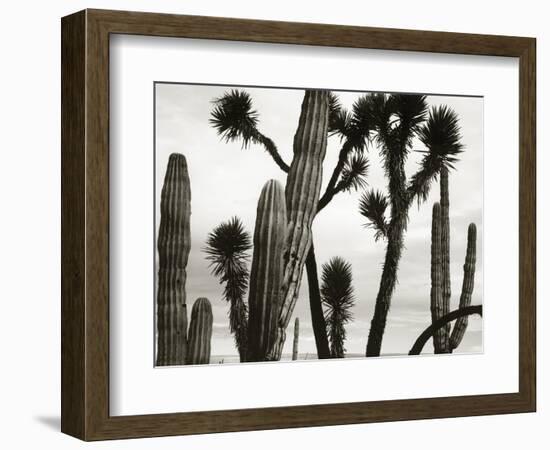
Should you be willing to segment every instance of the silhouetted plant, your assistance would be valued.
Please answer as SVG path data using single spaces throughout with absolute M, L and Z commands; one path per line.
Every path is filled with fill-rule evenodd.
M 211 342 L 213 322 L 213 317 L 211 305 L 207 298 L 199 298 L 194 302 L 191 314 L 191 319 L 189 324 L 188 343 L 188 349 L 186 357 L 186 364 L 191 365 L 206 364 L 210 364 L 211 348 Z
M 359 209 L 361 214 L 369 220 L 368 225 L 376 230 L 375 238 L 385 237 L 386 243 L 386 253 L 366 350 L 366 356 L 379 356 L 392 296 L 397 282 L 397 270 L 402 253 L 410 206 L 415 199 L 420 203 L 426 200 L 433 180 L 437 177 L 443 168 L 453 168 L 459 154 L 462 150 L 460 130 L 456 113 L 446 106 L 432 108 L 429 112 L 425 96 L 404 94 L 373 94 L 370 101 L 365 106 L 365 114 L 374 123 L 376 140 L 383 162 L 384 171 L 388 182 L 387 195 L 372 191 L 364 193 L 360 201 Z M 426 147 L 418 170 L 408 181 L 405 171 L 405 164 L 412 149 L 412 142 L 416 136 Z M 389 206 L 389 217 L 386 217 L 386 210 Z
M 269 180 L 263 187 L 258 201 L 254 235 L 254 246 L 250 277 L 248 336 L 248 344 L 247 361 L 253 361 L 280 360 L 272 351 L 277 335 L 279 313 L 283 298 L 282 288 L 284 273 L 283 253 L 286 240 L 287 218 L 284 192 L 281 184 L 275 180 Z
M 224 286 L 223 297 L 229 304 L 229 318 L 230 330 L 234 335 L 236 345 L 239 352 L 241 362 L 246 361 L 247 347 L 247 329 L 248 315 L 247 306 L 244 300 L 248 286 L 249 274 L 247 264 L 250 257 L 249 252 L 252 246 L 250 234 L 245 229 L 239 217 L 233 217 L 229 221 L 221 223 L 208 235 L 204 250 L 212 268 L 212 272 Z
M 322 281 L 321 294 L 323 303 L 325 307 L 325 317 L 330 345 L 330 353 L 332 358 L 343 358 L 345 351 L 344 344 L 346 337 L 345 324 L 352 320 L 352 316 L 351 309 L 354 305 L 354 296 L 352 282 L 352 271 L 351 264 L 339 257 L 334 257 L 327 263 L 322 266 Z
M 187 317 L 185 284 L 187 276 L 186 270 L 191 244 L 190 225 L 191 205 L 190 207 L 191 196 L 190 183 L 186 159 L 182 154 L 172 153 L 169 158 L 162 189 L 160 204 L 160 222 L 157 245 L 159 258 L 158 269 L 157 305 L 157 359 L 156 364 L 160 366 L 185 364 L 187 351 Z
M 321 210 L 340 192 L 356 190 L 364 187 L 368 168 L 368 161 L 363 152 L 366 148 L 372 129 L 369 116 L 365 114 L 364 104 L 369 102 L 368 96 L 361 96 L 354 105 L 351 112 L 346 111 L 333 93 L 328 93 L 328 115 L 327 134 L 340 137 L 342 144 L 338 160 L 327 186 L 317 205 L 317 212 Z M 271 156 L 275 162 L 287 174 L 291 168 L 283 160 L 274 142 L 258 130 L 259 114 L 253 108 L 251 96 L 244 91 L 232 90 L 215 100 L 210 122 L 220 135 L 227 141 L 241 140 L 244 149 L 253 144 L 261 145 Z M 305 260 L 308 278 L 311 314 L 318 355 L 319 358 L 328 358 L 330 354 L 326 332 L 326 326 L 322 310 L 316 259 L 312 241 Z
M 443 168 L 440 175 L 440 203 L 434 203 L 432 222 L 432 256 L 431 271 L 432 275 L 431 304 L 432 322 L 436 321 L 450 312 L 451 289 L 450 270 L 450 230 L 449 207 L 449 169 Z M 466 258 L 464 266 L 464 275 L 462 291 L 459 304 L 460 308 L 470 305 L 474 286 L 476 253 L 476 227 L 473 223 L 468 226 L 468 236 Z M 450 353 L 460 344 L 468 323 L 468 316 L 459 318 L 454 326 L 451 337 L 451 324 L 447 323 L 434 334 L 434 353 Z

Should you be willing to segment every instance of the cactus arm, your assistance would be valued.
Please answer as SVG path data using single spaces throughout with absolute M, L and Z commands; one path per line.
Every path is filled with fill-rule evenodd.
M 190 365 L 205 364 L 209 364 L 211 352 L 211 342 L 213 322 L 213 317 L 211 305 L 207 298 L 198 298 L 193 305 L 189 330 L 188 350 L 186 360 L 186 364 Z
M 467 250 L 464 268 L 464 273 L 462 289 L 459 305 L 460 308 L 464 308 L 470 305 L 474 286 L 475 273 L 476 255 L 476 242 L 477 232 L 476 225 L 471 223 L 468 228 L 468 237 Z M 465 333 L 468 323 L 468 317 L 466 316 L 456 320 L 450 340 L 450 347 L 452 351 L 457 348 L 461 342 Z
M 185 285 L 186 281 L 186 268 L 191 244 L 190 229 L 191 199 L 190 184 L 186 160 L 183 155 L 174 153 L 170 155 L 161 195 L 161 211 L 160 224 L 157 244 L 159 256 L 157 302 L 157 365 L 181 365 L 185 363 L 187 342 L 187 318 Z
M 439 329 L 452 321 L 475 314 L 482 316 L 482 305 L 477 305 L 473 306 L 469 306 L 455 310 L 437 320 L 424 330 L 415 342 L 408 355 L 419 355 L 428 339 L 434 335 Z
M 430 300 L 432 323 L 434 323 L 445 315 L 444 301 L 443 296 L 442 246 L 442 229 L 441 206 L 438 202 L 433 205 L 432 222 L 431 245 L 431 285 Z M 433 335 L 433 340 L 435 353 L 446 353 L 448 346 L 448 336 L 445 325 L 441 328 L 437 329 Z
M 275 337 L 282 294 L 281 289 L 283 277 L 283 253 L 286 240 L 286 205 L 283 188 L 277 180 L 270 180 L 264 185 L 258 202 L 257 213 L 254 235 L 254 249 L 250 277 L 249 292 L 248 352 L 247 361 L 263 361 L 269 359 L 268 354 Z
M 299 319 L 300 318 L 296 317 L 294 327 L 294 336 L 293 345 L 292 360 L 297 360 L 298 358 L 298 353 L 299 333 Z
M 328 91 L 307 90 L 304 96 L 298 128 L 294 138 L 294 155 L 289 172 L 285 192 L 288 218 L 287 235 L 284 257 L 283 301 L 279 316 L 276 344 L 273 349 L 275 359 L 280 359 L 284 342 L 286 337 L 285 332 L 291 317 L 297 298 L 304 265 L 311 243 L 311 225 L 317 211 L 322 178 L 322 166 L 326 151 L 328 132 L 329 96 Z

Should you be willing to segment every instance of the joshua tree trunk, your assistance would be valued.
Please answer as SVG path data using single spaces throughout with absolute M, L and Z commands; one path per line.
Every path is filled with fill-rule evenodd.
M 379 356 L 382 344 L 382 340 L 390 307 L 392 295 L 396 285 L 398 265 L 402 253 L 404 229 L 406 224 L 406 217 L 397 217 L 394 223 L 390 223 L 388 231 L 387 245 L 385 259 L 379 289 L 376 300 L 375 310 L 371 324 L 366 351 L 366 356 Z
M 306 261 L 306 266 L 308 281 L 309 295 L 312 324 L 316 345 L 318 357 L 320 359 L 326 359 L 330 358 L 330 352 L 325 320 L 322 307 L 316 260 L 315 256 L 313 243 L 312 242 Z
M 298 316 L 295 320 L 294 331 L 293 349 L 292 356 L 292 360 L 297 360 L 298 358 L 298 351 L 299 331 L 299 319 Z
M 297 300 L 304 265 L 311 243 L 311 226 L 317 211 L 322 178 L 322 165 L 325 156 L 328 134 L 329 95 L 327 91 L 307 90 L 305 93 L 298 127 L 294 139 L 294 155 L 288 175 L 285 191 L 288 223 L 287 230 L 287 239 L 284 256 L 284 276 L 282 288 L 283 298 L 275 342 L 270 359 L 279 360 L 281 356 L 283 347 L 286 337 L 286 331 Z
M 157 309 L 157 329 L 158 333 L 157 358 L 157 365 L 185 365 L 187 344 L 187 318 L 185 285 L 186 281 L 186 267 L 191 246 L 190 227 L 191 201 L 190 184 L 186 161 L 183 155 L 174 153 L 170 155 L 161 196 L 161 202 L 160 209 L 161 213 L 158 240 L 159 263 L 158 278 Z

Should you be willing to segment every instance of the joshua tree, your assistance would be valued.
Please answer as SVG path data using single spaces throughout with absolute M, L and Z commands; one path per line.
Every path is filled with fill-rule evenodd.
M 189 179 L 186 160 L 183 155 L 174 153 L 170 155 L 161 195 L 160 214 L 160 225 L 157 245 L 159 256 L 157 304 L 157 329 L 158 333 L 157 350 L 157 365 L 181 365 L 185 364 L 187 350 L 187 317 L 185 284 L 186 284 L 186 270 L 191 242 L 190 232 L 191 196 Z
M 429 115 L 425 96 L 402 94 L 374 94 L 367 106 L 367 113 L 375 128 L 375 138 L 383 160 L 383 166 L 388 183 L 387 196 L 380 192 L 371 191 L 364 193 L 360 201 L 360 213 L 369 220 L 368 225 L 376 230 L 375 238 L 384 238 L 386 242 L 386 253 L 366 350 L 366 356 L 379 356 L 388 313 L 390 308 L 391 299 L 396 285 L 398 267 L 404 244 L 404 237 L 408 220 L 408 212 L 415 199 L 420 203 L 426 200 L 433 180 L 438 176 L 442 169 L 450 169 L 457 160 L 457 156 L 462 150 L 460 131 L 457 115 L 450 109 L 444 106 L 430 109 Z M 408 181 L 405 171 L 405 167 L 415 136 L 427 147 L 417 172 Z M 389 205 L 390 210 L 388 219 L 385 212 Z
M 326 309 L 325 318 L 327 324 L 328 334 L 330 342 L 330 354 L 332 358 L 343 358 L 345 350 L 344 346 L 344 342 L 346 338 L 345 324 L 349 322 L 352 318 L 351 308 L 354 306 L 354 297 L 352 283 L 352 274 L 351 265 L 339 257 L 335 257 L 322 266 L 322 282 L 321 293 L 323 303 Z
M 336 96 L 329 92 L 328 97 L 328 121 L 325 133 L 339 136 L 342 143 L 338 161 L 333 171 L 326 189 L 316 205 L 316 210 L 308 215 L 314 215 L 328 205 L 335 195 L 341 192 L 354 190 L 364 187 L 368 164 L 364 151 L 372 129 L 365 106 L 368 102 L 368 96 L 361 97 L 354 105 L 351 114 L 342 108 Z M 226 141 L 240 140 L 244 149 L 254 144 L 264 148 L 283 172 L 292 174 L 291 167 L 282 158 L 275 143 L 258 129 L 259 113 L 253 109 L 252 100 L 249 94 L 243 91 L 231 90 L 214 101 L 214 107 L 212 111 L 211 124 Z M 319 358 L 326 358 L 330 356 L 324 318 L 322 310 L 316 260 L 311 236 L 309 236 L 305 262 L 307 273 L 313 326 Z M 290 297 L 285 301 L 292 307 L 283 309 L 285 316 L 282 320 L 283 325 L 289 320 L 288 311 L 293 309 L 293 302 Z M 292 175 L 293 180 L 306 178 L 303 172 Z M 287 180 L 287 203 L 291 212 L 288 195 L 293 192 Z M 293 162 L 303 152 L 296 152 L 297 141 L 295 137 L 295 149 Z M 296 292 L 296 286 L 299 281 L 286 284 Z M 315 173 L 320 172 L 320 168 L 316 168 Z M 299 267 L 304 262 L 300 261 Z M 293 165 L 298 168 L 298 164 Z
M 234 335 L 241 362 L 246 361 L 247 347 L 247 323 L 248 317 L 247 306 L 244 299 L 248 285 L 249 274 L 247 264 L 249 257 L 249 251 L 252 247 L 250 235 L 245 229 L 239 217 L 233 217 L 229 221 L 221 223 L 208 235 L 204 250 L 212 268 L 212 273 L 219 278 L 221 284 L 225 284 L 223 294 L 224 298 L 229 304 L 229 320 L 230 330 Z

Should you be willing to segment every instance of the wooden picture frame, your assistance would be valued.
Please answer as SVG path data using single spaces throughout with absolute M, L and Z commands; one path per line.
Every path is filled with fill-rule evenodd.
M 62 18 L 62 377 L 62 432 L 86 440 L 129 438 L 345 424 L 525 412 L 535 411 L 536 403 L 536 109 L 536 41 L 532 38 L 481 35 L 345 26 L 97 10 L 86 10 Z M 116 33 L 140 35 L 375 49 L 513 57 L 519 58 L 519 181 L 519 391 L 514 393 L 282 407 L 252 409 L 129 416 L 109 416 L 109 36 Z

